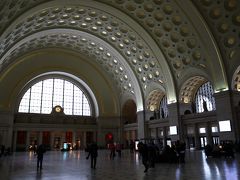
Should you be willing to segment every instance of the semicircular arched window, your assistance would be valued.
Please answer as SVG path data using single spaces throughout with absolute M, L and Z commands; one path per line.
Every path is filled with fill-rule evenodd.
M 30 113 L 51 114 L 52 108 L 56 106 L 60 106 L 64 108 L 64 113 L 68 115 L 74 115 L 91 116 L 91 110 L 88 98 L 80 88 L 72 83 L 64 79 L 54 78 L 46 79 L 39 82 L 30 87 L 23 96 L 20 102 L 18 112 Z
M 198 90 L 195 97 L 196 108 L 196 112 L 199 113 L 206 111 L 211 111 L 216 110 L 215 101 L 215 99 L 213 95 L 214 93 L 213 88 L 210 82 L 207 82 L 201 86 Z
M 165 96 L 161 99 L 160 104 L 160 110 L 159 108 L 160 112 L 160 117 L 164 119 L 164 118 L 168 117 L 168 110 L 167 101 L 167 97 Z

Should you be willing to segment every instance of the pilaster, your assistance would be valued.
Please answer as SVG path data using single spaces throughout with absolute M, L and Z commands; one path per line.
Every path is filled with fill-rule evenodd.
M 195 147 L 196 149 L 200 149 L 200 138 L 198 124 L 195 124 L 194 127 L 194 133 Z
M 183 129 L 179 113 L 179 108 L 178 103 L 171 103 L 173 104 L 168 104 L 168 108 L 169 114 L 168 118 L 169 120 L 169 126 L 176 126 L 177 128 L 177 135 L 172 135 L 170 134 L 171 139 L 174 141 L 181 139 L 182 141 L 183 137 L 183 133 L 182 129 Z
M 39 131 L 39 135 L 38 140 L 39 144 L 38 142 L 39 145 L 42 144 L 42 139 L 43 135 L 42 131 Z
M 231 131 L 227 132 L 220 132 L 219 134 L 220 138 L 220 142 L 222 140 L 231 140 L 235 141 L 236 140 L 237 132 L 237 128 L 236 124 L 237 124 L 236 120 L 233 115 L 233 103 L 230 91 L 223 91 L 214 94 L 216 105 L 216 111 L 217 121 L 220 122 L 218 121 L 230 120 L 231 126 Z
M 30 141 L 30 132 L 28 131 L 26 131 L 26 151 L 28 151 L 28 148 L 30 144 L 29 139 Z
M 213 140 L 212 135 L 211 124 L 209 121 L 206 125 L 206 130 L 207 142 L 208 144 L 213 145 Z
M 52 131 L 50 135 L 50 147 L 53 151 L 54 147 L 54 131 Z
M 137 112 L 138 128 L 138 139 L 143 139 L 147 137 L 146 129 L 145 125 L 146 127 L 145 118 L 145 113 L 144 111 L 141 111 Z
M 12 112 L 8 111 L 0 111 L 0 136 L 4 138 L 1 139 L 2 142 L 0 142 L 1 143 L 7 147 L 13 148 L 12 147 L 13 130 L 13 128 L 14 114 Z

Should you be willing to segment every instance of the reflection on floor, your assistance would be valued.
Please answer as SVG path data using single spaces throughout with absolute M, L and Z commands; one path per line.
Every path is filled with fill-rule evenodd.
M 186 164 L 176 164 L 164 163 L 156 164 L 155 168 L 149 169 L 148 173 L 144 173 L 144 168 L 139 157 L 138 153 L 131 154 L 128 150 L 124 150 L 121 158 L 117 157 L 113 160 L 109 160 L 109 151 L 105 150 L 100 150 L 96 169 L 90 169 L 90 160 L 86 160 L 86 153 L 82 151 L 63 152 L 57 151 L 49 151 L 45 153 L 43 167 L 42 171 L 37 171 L 36 164 L 36 157 L 30 152 L 19 152 L 12 155 L 3 157 L 0 158 L 0 180 L 30 180 L 34 179 L 59 180 L 176 180 L 198 180 L 202 179 L 211 180 L 240 180 L 240 154 L 236 155 L 235 159 L 226 159 L 223 157 L 218 159 L 214 158 L 210 158 L 206 160 L 204 153 L 201 151 L 195 151 L 187 152 L 186 157 Z

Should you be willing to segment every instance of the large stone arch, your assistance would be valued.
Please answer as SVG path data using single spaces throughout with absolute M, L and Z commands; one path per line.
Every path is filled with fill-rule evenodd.
M 183 78 L 182 74 L 187 70 L 194 68 L 204 71 L 211 76 L 213 86 L 216 91 L 225 89 L 228 90 L 227 76 L 224 61 L 237 55 L 237 39 L 238 20 L 239 14 L 233 11 L 238 11 L 238 3 L 234 2 L 201 1 L 170 1 L 166 0 L 156 1 L 119 1 L 117 2 L 112 0 L 107 2 L 109 4 L 123 11 L 134 19 L 148 31 L 149 35 L 153 37 L 162 51 L 168 63 L 176 83 L 179 87 L 179 82 Z M 216 24 L 211 21 L 208 16 L 212 19 L 220 21 L 227 19 L 234 22 L 233 36 L 229 28 L 232 24 L 227 24 L 223 21 Z M 227 9 L 226 14 L 223 16 L 219 10 L 223 8 Z M 216 28 L 219 31 L 217 36 L 213 36 L 212 31 L 216 32 Z M 225 43 L 218 44 L 218 38 Z M 202 8 L 201 14 L 198 10 L 198 8 Z M 230 52 L 229 54 L 224 54 L 223 51 Z M 205 13 L 206 8 L 210 13 Z M 219 26 L 212 29 L 211 30 L 212 26 Z M 223 49 L 221 49 L 221 45 L 225 45 Z M 217 17 L 222 15 L 222 18 Z M 202 18 L 206 16 L 206 19 Z M 174 102 L 171 99 L 170 102 Z
M 135 88 L 135 91 L 139 89 L 139 92 L 133 92 L 137 95 L 137 104 L 138 110 L 143 109 L 143 105 L 141 91 L 144 91 L 146 85 L 152 81 L 159 82 L 163 82 L 167 90 L 168 88 L 169 99 L 176 99 L 174 85 L 169 68 L 164 56 L 155 42 L 142 27 L 127 15 L 107 5 L 98 2 L 88 1 L 52 1 L 50 2 L 41 4 L 24 13 L 11 24 L 5 31 L 2 36 L 3 48 L 2 54 L 1 63 L 8 64 L 10 60 L 17 56 L 21 50 L 13 51 L 9 51 L 14 44 L 21 41 L 26 37 L 35 33 L 48 29 L 55 29 L 57 34 L 58 30 L 63 28 L 78 29 L 79 32 L 85 32 L 104 41 L 112 47 L 124 57 L 123 62 L 125 59 L 127 65 L 132 69 L 132 74 L 135 74 L 137 82 L 134 82 L 135 87 L 141 86 L 141 88 Z M 32 23 L 34 19 L 38 19 L 34 27 Z M 119 19 L 120 15 L 125 21 Z M 18 37 L 17 33 L 20 33 L 20 37 Z M 128 87 L 128 83 L 123 87 Z M 11 30 L 13 33 L 8 34 Z M 18 47 L 22 47 L 20 43 Z M 61 43 L 64 44 L 65 40 Z M 105 9 L 103 11 L 99 9 Z M 13 41 L 8 41 L 10 39 Z
M 200 69 L 194 68 L 190 69 L 192 70 L 186 70 L 186 71 L 182 73 L 182 77 L 180 82 L 179 80 L 179 85 L 178 89 L 179 89 L 178 95 L 178 99 L 180 103 L 191 103 L 198 88 L 204 83 L 208 81 L 211 81 L 209 82 L 213 83 L 213 81 L 211 78 L 211 76 L 204 71 Z
M 207 79 L 205 77 L 201 76 L 194 76 L 190 78 L 184 82 L 180 90 L 179 97 L 179 102 L 184 103 L 190 103 L 194 101 L 194 96 L 196 93 L 199 87 L 206 82 L 207 82 Z
M 81 56 L 77 53 L 71 52 L 64 50 L 59 51 L 59 49 L 44 49 L 44 51 L 34 51 L 22 57 L 10 68 L 2 74 L 0 81 L 0 87 L 3 93 L 0 95 L 1 107 L 3 110 L 14 111 L 19 95 L 25 85 L 33 79 L 44 73 L 52 73 L 58 71 L 65 72 L 62 74 L 67 74 L 70 78 L 74 78 L 79 81 L 79 78 L 86 83 L 96 98 L 96 101 L 99 105 L 100 103 L 98 112 L 99 116 L 111 116 L 120 114 L 120 109 L 118 93 L 113 85 L 111 80 L 107 78 L 107 74 L 100 70 L 98 66 L 92 66 L 91 61 L 87 61 L 83 55 Z M 81 64 L 81 66 L 77 65 Z M 13 82 L 15 83 L 8 83 Z
M 148 111 L 152 111 L 157 110 L 159 109 L 160 101 L 163 97 L 163 96 L 167 95 L 166 91 L 163 86 L 158 83 L 151 83 L 151 85 L 147 88 L 145 96 L 145 106 Z
M 204 47 L 204 61 L 200 63 L 198 63 L 199 68 L 211 75 L 211 78 L 213 86 L 216 92 L 220 90 L 228 90 L 228 83 L 225 66 L 223 62 L 223 57 L 221 53 L 218 45 L 215 38 L 211 32 L 209 27 L 205 20 L 202 17 L 199 12 L 194 5 L 194 2 L 188 1 L 184 2 L 186 3 L 181 3 L 177 1 L 176 2 L 186 16 L 192 24 L 192 26 L 197 34 L 199 41 L 200 46 Z M 191 12 L 186 9 L 191 9 L 192 11 Z M 198 55 L 196 53 L 196 60 Z M 193 53 L 193 57 L 194 59 L 194 55 Z

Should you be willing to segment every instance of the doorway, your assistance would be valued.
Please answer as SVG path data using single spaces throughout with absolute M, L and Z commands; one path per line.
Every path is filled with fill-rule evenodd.
M 213 139 L 213 144 L 215 145 L 219 145 L 220 144 L 220 140 L 218 136 L 214 136 L 212 137 Z
M 193 137 L 187 137 L 188 145 L 189 150 L 190 149 L 194 149 L 195 147 L 195 138 Z
M 207 144 L 207 137 L 205 135 L 204 137 L 200 137 L 200 146 L 202 150 Z
M 59 150 L 60 150 L 61 146 L 61 137 L 54 137 L 54 149 Z

